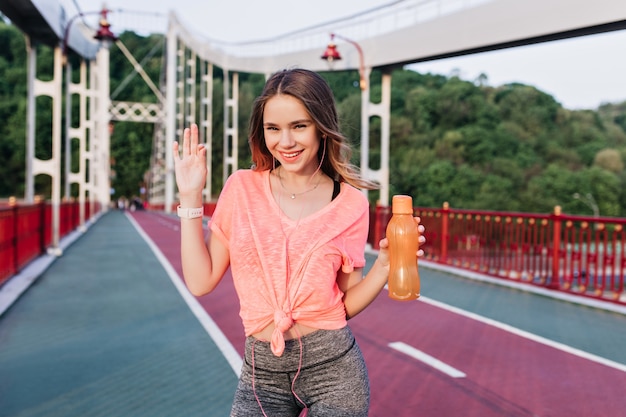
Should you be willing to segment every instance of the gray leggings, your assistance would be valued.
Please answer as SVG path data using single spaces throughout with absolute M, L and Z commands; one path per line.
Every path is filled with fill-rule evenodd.
M 338 330 L 319 330 L 301 337 L 301 346 L 298 339 L 287 340 L 283 355 L 279 358 L 273 355 L 268 342 L 260 341 L 250 337 L 246 339 L 244 364 L 232 407 L 231 417 L 294 417 L 299 415 L 304 406 L 301 401 L 308 407 L 308 417 L 367 417 L 369 406 L 369 383 L 366 366 L 360 350 L 348 326 Z M 300 353 L 303 359 L 300 365 Z

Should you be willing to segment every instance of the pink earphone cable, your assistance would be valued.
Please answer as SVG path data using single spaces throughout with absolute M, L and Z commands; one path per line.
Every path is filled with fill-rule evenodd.
M 298 368 L 291 385 L 291 391 L 294 396 L 304 407 L 299 416 L 300 417 L 306 417 L 308 413 L 308 407 L 304 401 L 295 393 L 295 383 L 301 372 L 303 357 L 303 345 L 301 336 L 296 326 L 293 327 L 297 335 L 299 346 L 299 363 Z M 288 253 L 289 238 L 298 225 L 301 219 L 302 211 L 297 220 L 296 225 L 289 235 L 289 236 L 282 230 L 285 240 L 287 254 L 286 259 L 286 271 L 287 275 L 286 286 L 286 297 L 287 295 L 289 306 L 291 302 L 289 293 L 290 269 Z M 251 359 L 252 371 L 252 387 L 254 395 L 264 417 L 268 417 L 263 409 L 261 402 L 256 392 L 255 383 L 255 361 L 254 357 L 255 353 L 255 345 L 257 340 L 255 339 L 252 345 Z M 323 153 L 316 171 L 312 174 L 308 182 L 310 183 L 315 176 L 321 169 L 326 152 L 326 136 L 324 135 Z M 276 170 L 276 161 L 273 157 L 273 170 Z M 281 209 L 279 215 L 283 214 Z M 282 228 L 282 221 L 281 223 L 281 230 Z

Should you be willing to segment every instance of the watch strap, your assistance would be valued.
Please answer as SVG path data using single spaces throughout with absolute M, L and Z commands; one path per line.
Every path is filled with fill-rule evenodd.
M 204 207 L 194 208 L 183 208 L 179 205 L 177 208 L 177 215 L 181 218 L 191 219 L 196 218 L 203 217 L 204 213 Z

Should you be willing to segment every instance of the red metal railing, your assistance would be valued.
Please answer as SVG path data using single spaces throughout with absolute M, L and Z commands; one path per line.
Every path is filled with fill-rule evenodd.
M 25 267 L 29 263 L 46 252 L 47 248 L 52 244 L 52 207 L 49 202 L 41 202 L 32 204 L 10 204 L 0 205 L 0 285 Z M 78 202 L 63 202 L 60 207 L 59 237 L 64 237 L 80 226 L 80 206 Z M 85 202 L 85 220 L 91 219 L 90 204 Z
M 459 210 L 451 209 L 445 204 L 443 209 L 415 208 L 415 214 L 420 217 L 425 229 L 426 243 L 423 247 L 425 259 L 439 263 L 477 272 L 494 277 L 527 283 L 573 294 L 626 304 L 626 294 L 624 287 L 626 268 L 626 219 L 567 215 L 562 213 L 558 206 L 552 214 L 539 214 Z M 376 248 L 379 241 L 385 234 L 385 228 L 391 214 L 389 207 L 376 207 L 372 212 L 370 232 L 370 244 Z
M 445 203 L 442 209 L 415 208 L 415 214 L 421 217 L 425 230 L 426 243 L 422 248 L 425 252 L 424 259 L 442 264 L 477 272 L 494 277 L 526 283 L 573 294 L 626 304 L 626 294 L 624 286 L 626 271 L 626 218 L 598 218 L 562 214 L 557 206 L 553 214 L 538 214 L 463 210 L 451 209 Z M 29 205 L 0 206 L 0 285 L 34 259 L 44 253 L 51 243 L 51 207 L 47 202 Z M 389 206 L 372 208 L 369 242 L 374 248 L 385 235 L 385 229 L 391 215 Z M 74 201 L 61 204 L 60 235 L 65 236 L 79 226 L 79 204 Z M 215 208 L 215 203 L 205 203 L 205 215 L 210 216 Z M 85 205 L 85 219 L 91 218 L 90 205 Z M 147 207 L 153 210 L 162 210 L 164 207 Z

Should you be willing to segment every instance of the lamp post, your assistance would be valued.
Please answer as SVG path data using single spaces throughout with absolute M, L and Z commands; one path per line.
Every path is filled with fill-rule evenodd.
M 369 105 L 370 101 L 369 96 L 369 77 L 365 70 L 363 50 L 358 43 L 348 38 L 332 33 L 331 32 L 329 44 L 320 58 L 326 61 L 332 69 L 335 61 L 343 59 L 340 54 L 334 41 L 335 38 L 341 39 L 349 43 L 355 47 L 358 53 L 359 59 L 359 86 L 361 90 L 361 132 L 360 167 L 362 175 L 366 178 L 370 179 L 369 161 Z M 364 189 L 363 193 L 367 196 L 368 192 Z
M 599 208 L 595 200 L 595 199 L 591 193 L 587 193 L 583 196 L 582 196 L 578 193 L 574 193 L 572 197 L 583 202 L 589 206 L 592 210 L 594 214 L 594 217 L 599 217 Z
M 342 39 L 355 47 L 359 56 L 359 68 L 361 96 L 361 155 L 360 168 L 365 179 L 377 181 L 380 185 L 380 191 L 378 204 L 384 207 L 389 206 L 389 154 L 390 130 L 391 72 L 383 71 L 380 103 L 370 103 L 370 84 L 369 80 L 370 68 L 366 68 L 363 51 L 359 43 L 331 32 L 330 41 L 320 59 L 326 60 L 331 68 L 334 61 L 342 59 L 334 42 L 335 38 Z M 369 167 L 369 133 L 371 116 L 380 116 L 381 122 L 380 167 L 377 171 Z M 363 193 L 367 196 L 368 192 L 364 189 Z
M 330 34 L 331 39 L 326 49 L 320 59 L 326 60 L 331 68 L 335 60 L 341 60 L 342 58 L 337 49 L 334 39 L 336 37 L 349 43 L 353 45 L 356 49 L 358 53 L 359 57 L 359 74 L 360 78 L 359 83 L 360 88 L 362 91 L 367 90 L 367 83 L 365 75 L 364 55 L 361 46 L 356 42 L 350 39 L 334 33 Z
M 65 63 L 67 59 L 68 46 L 70 30 L 76 19 L 90 15 L 100 14 L 101 18 L 99 22 L 99 28 L 93 38 L 102 42 L 105 47 L 109 46 L 110 42 L 114 42 L 118 38 L 110 31 L 110 25 L 107 18 L 108 13 L 113 11 L 109 9 L 104 8 L 98 11 L 80 12 L 69 19 L 65 27 L 62 42 L 62 50 L 64 62 Z

